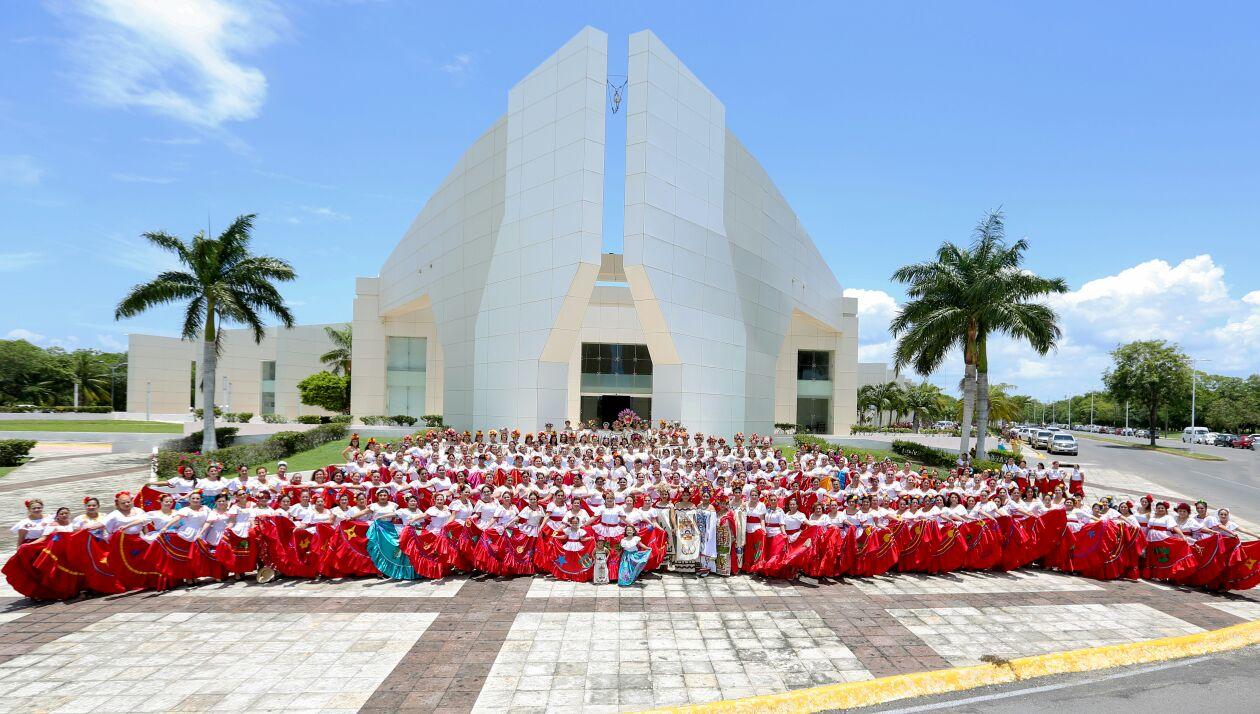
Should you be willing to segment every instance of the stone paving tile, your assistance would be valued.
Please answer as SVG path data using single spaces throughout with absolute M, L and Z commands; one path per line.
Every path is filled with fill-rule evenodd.
M 1104 589 L 1098 582 L 1084 578 L 1041 570 L 1028 569 L 1003 573 L 993 572 L 960 572 L 937 575 L 915 574 L 897 574 L 868 578 L 856 578 L 849 581 L 856 588 L 869 594 L 898 595 L 974 594 L 997 593 L 1095 591 Z
M 15 485 L 35 485 L 39 482 L 48 479 L 60 479 L 72 476 L 82 476 L 87 477 L 100 472 L 111 472 L 124 469 L 133 470 L 143 469 L 142 476 L 138 481 L 133 475 L 137 490 L 147 477 L 148 457 L 142 454 L 123 453 L 121 454 L 103 454 L 71 458 L 38 458 L 12 471 L 0 483 L 0 487 L 6 491 L 13 490 Z
M 366 612 L 337 614 L 267 613 L 117 613 L 64 635 L 0 664 L 0 708 L 9 711 L 162 711 L 171 709 L 232 711 L 251 710 L 357 711 L 437 616 L 432 613 L 399 614 Z
M 979 665 L 983 656 L 989 655 L 1008 658 L 1202 632 L 1202 628 L 1143 604 L 1096 604 L 1092 605 L 1067 605 L 901 609 L 888 609 L 890 614 L 953 666 Z
M 321 581 L 289 579 L 278 579 L 264 585 L 249 579 L 234 582 L 212 583 L 165 592 L 162 597 L 262 598 L 271 597 L 324 598 L 451 598 L 458 594 L 466 581 L 462 576 L 435 581 L 424 580 L 408 581 L 396 581 L 378 578 L 363 578 Z
M 830 683 L 868 679 L 872 676 L 847 646 L 816 614 L 786 611 L 741 611 L 700 613 L 670 612 L 630 613 L 521 613 L 517 616 L 474 704 L 473 711 L 577 711 L 605 709 L 628 711 L 656 706 L 688 704 L 777 692 Z
M 600 585 L 536 578 L 532 581 L 526 598 L 683 598 L 690 599 L 771 596 L 800 596 L 796 586 L 788 582 L 760 580 L 745 576 L 700 578 L 689 576 L 665 574 L 641 579 L 629 587 L 620 587 L 614 583 Z
M 1247 621 L 1255 621 L 1260 620 L 1260 602 L 1255 602 L 1243 600 L 1231 601 L 1209 602 L 1203 604 L 1209 607 L 1217 609 L 1230 614 Z

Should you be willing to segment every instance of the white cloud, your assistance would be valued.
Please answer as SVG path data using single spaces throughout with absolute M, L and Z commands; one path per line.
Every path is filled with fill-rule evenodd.
M 242 63 L 242 57 L 273 43 L 287 25 L 276 4 L 265 0 L 85 0 L 66 15 L 79 33 L 71 45 L 85 93 L 105 106 L 139 107 L 201 127 L 216 128 L 226 122 L 247 120 L 256 117 L 266 97 L 267 81 L 261 69 Z
M 168 138 L 147 138 L 143 140 L 146 142 L 161 145 L 170 146 L 193 145 L 200 144 L 203 140 L 198 137 L 172 137 Z
M 115 352 L 127 351 L 127 344 L 110 334 L 98 334 L 97 339 L 98 343 L 107 350 Z
M 31 155 L 6 155 L 0 157 L 0 183 L 17 186 L 32 186 L 37 185 L 41 182 L 45 172 Z
M 126 173 L 113 173 L 109 176 L 114 180 L 126 183 L 137 183 L 156 184 L 163 185 L 173 183 L 177 180 L 170 177 L 150 176 Z
M 463 79 L 473 71 L 475 67 L 475 57 L 469 53 L 459 53 L 443 62 L 439 65 L 439 69 L 445 73 L 458 79 Z
M 304 206 L 303 210 L 307 213 L 321 219 L 341 221 L 347 220 L 351 217 L 346 214 L 338 212 L 328 207 L 318 207 Z
M 74 349 L 78 346 L 79 340 L 75 335 L 62 338 L 50 338 L 42 334 L 22 328 L 16 328 L 11 330 L 5 335 L 5 339 L 16 340 L 24 340 L 38 346 L 45 347 L 61 347 L 67 349 Z
M 34 252 L 18 252 L 16 253 L 0 253 L 0 272 L 19 272 L 30 268 L 43 262 L 45 258 L 44 253 Z
M 1260 307 L 1260 290 L 1256 290 L 1244 295 L 1241 299 L 1244 303 Z

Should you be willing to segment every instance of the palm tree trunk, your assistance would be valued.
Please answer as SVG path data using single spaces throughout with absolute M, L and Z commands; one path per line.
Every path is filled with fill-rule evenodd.
M 989 419 L 988 378 L 987 369 L 982 370 L 978 368 L 977 373 L 977 393 L 976 416 L 977 422 L 976 459 L 986 458 L 985 445 Z
M 963 413 L 960 428 L 961 434 L 959 456 L 966 457 L 969 451 L 970 434 L 976 395 L 976 368 L 974 364 L 967 363 L 964 379 Z
M 214 301 L 208 301 L 205 334 L 203 342 L 202 359 L 203 424 L 202 454 L 218 449 L 215 429 L 215 391 L 217 360 L 215 345 L 216 334 L 214 320 Z

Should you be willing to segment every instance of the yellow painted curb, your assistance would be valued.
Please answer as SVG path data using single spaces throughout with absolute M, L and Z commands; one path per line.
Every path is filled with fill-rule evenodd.
M 829 685 L 775 694 L 701 704 L 653 709 L 654 714 L 698 714 L 770 712 L 797 713 L 865 707 L 903 699 L 941 694 L 1047 676 L 1142 664 L 1227 651 L 1260 644 L 1260 622 L 1249 622 L 1216 630 L 1188 635 L 1025 657 L 998 663 L 885 677 L 866 681 Z

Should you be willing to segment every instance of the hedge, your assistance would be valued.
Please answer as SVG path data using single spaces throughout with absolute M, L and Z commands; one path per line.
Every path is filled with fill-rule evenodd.
M 199 430 L 181 438 L 168 441 L 163 444 L 161 448 L 176 451 L 190 452 L 199 450 L 202 445 L 204 430 Z M 221 447 L 231 446 L 239 430 L 237 427 L 215 427 L 216 443 Z
M 260 416 L 265 423 L 272 424 L 285 423 L 288 421 L 286 417 L 280 414 L 276 414 L 264 414 Z
M 111 413 L 112 408 L 108 406 L 47 406 L 43 407 L 37 406 L 1 406 L 0 413 L 83 413 L 96 414 Z
M 9 439 L 7 440 L 0 440 L 0 466 L 18 466 L 36 444 L 36 440 L 18 439 Z
M 231 412 L 223 415 L 224 421 L 231 423 L 247 423 L 253 418 L 253 413 L 247 412 Z
M 893 440 L 891 446 L 892 451 L 901 456 L 915 460 L 928 466 L 953 468 L 956 464 L 957 458 L 954 454 L 930 447 L 920 443 L 902 440 Z
M 296 453 L 312 449 L 326 443 L 343 439 L 348 435 L 346 424 L 333 423 L 319 426 L 304 432 L 278 432 L 263 442 L 230 446 L 204 454 L 190 453 L 192 450 L 160 450 L 158 457 L 158 476 L 168 478 L 176 474 L 176 470 L 180 464 L 192 465 L 201 475 L 209 463 L 216 462 L 224 464 L 225 468 L 232 469 L 239 465 L 252 465 L 286 458 Z

